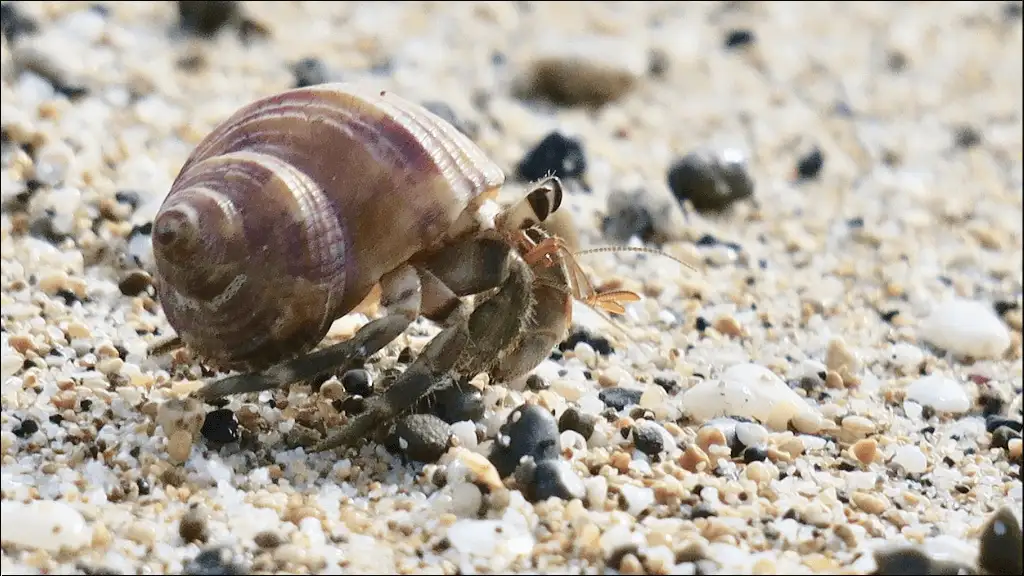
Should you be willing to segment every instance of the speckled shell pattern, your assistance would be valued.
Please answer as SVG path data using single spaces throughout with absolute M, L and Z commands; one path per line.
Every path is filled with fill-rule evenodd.
M 310 350 L 325 336 L 332 322 L 360 303 L 382 276 L 419 253 L 442 245 L 451 226 L 465 209 L 476 209 L 482 199 L 493 197 L 505 180 L 502 170 L 462 133 L 416 104 L 394 95 L 345 84 L 323 84 L 288 91 L 257 100 L 232 115 L 200 143 L 183 166 L 154 221 L 154 253 L 157 266 L 156 288 L 168 321 L 191 350 L 210 365 L 226 369 L 259 369 Z M 159 232 L 170 228 L 178 232 L 173 243 Z

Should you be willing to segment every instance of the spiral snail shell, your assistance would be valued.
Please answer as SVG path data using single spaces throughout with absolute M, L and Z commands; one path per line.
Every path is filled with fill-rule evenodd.
M 421 252 L 435 249 L 449 240 L 459 218 L 496 194 L 505 179 L 503 171 L 463 134 L 422 107 L 393 94 L 342 84 L 324 84 L 290 90 L 254 101 L 237 111 L 203 140 L 185 162 L 152 224 L 157 292 L 168 320 L 183 343 L 212 366 L 227 369 L 258 369 L 309 351 L 325 336 L 333 321 L 354 309 L 383 276 Z

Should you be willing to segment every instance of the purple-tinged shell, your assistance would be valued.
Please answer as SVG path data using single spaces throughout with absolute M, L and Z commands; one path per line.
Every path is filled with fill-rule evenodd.
M 258 100 L 237 111 L 202 141 L 183 166 L 153 223 L 153 247 L 157 269 L 156 288 L 168 320 L 186 345 L 213 366 L 228 369 L 259 369 L 308 351 L 323 339 L 333 321 L 351 311 L 383 276 L 421 251 L 435 248 L 446 242 L 453 224 L 465 210 L 475 210 L 483 199 L 493 197 L 504 181 L 503 171 L 463 134 L 423 108 L 392 94 L 361 89 L 347 84 L 322 84 L 288 91 Z

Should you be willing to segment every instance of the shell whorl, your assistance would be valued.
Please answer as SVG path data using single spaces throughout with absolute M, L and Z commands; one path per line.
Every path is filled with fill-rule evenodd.
M 464 209 L 493 194 L 504 181 L 504 174 L 466 137 L 437 117 L 400 98 L 343 85 L 326 84 L 293 90 L 258 100 L 236 112 L 201 142 L 183 166 L 154 222 L 153 243 L 157 269 L 157 289 L 168 319 L 185 344 L 210 363 L 222 368 L 247 369 L 263 367 L 307 351 L 323 338 L 333 321 L 353 308 L 382 276 L 421 250 L 436 246 Z

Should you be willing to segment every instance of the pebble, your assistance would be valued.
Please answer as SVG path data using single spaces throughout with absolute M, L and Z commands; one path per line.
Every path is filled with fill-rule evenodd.
M 1008 449 L 1010 442 L 1014 439 L 1021 439 L 1021 434 L 1006 426 L 999 427 L 992 434 L 991 447 L 999 449 Z
M 353 369 L 345 372 L 341 379 L 342 385 L 349 395 L 367 397 L 373 393 L 373 381 L 368 371 L 364 369 Z
M 957 356 L 967 356 L 979 359 L 1000 357 L 1011 345 L 1010 331 L 993 310 L 991 306 L 975 300 L 953 299 L 938 304 L 927 318 L 923 320 L 919 328 L 919 334 L 922 339 L 936 347 L 947 351 Z
M 14 43 L 22 36 L 35 33 L 38 29 L 38 24 L 32 19 L 21 13 L 13 2 L 5 2 L 0 7 L 0 29 L 4 38 L 10 43 Z
M 636 516 L 655 503 L 655 495 L 653 489 L 646 487 L 637 486 L 627 483 L 620 486 L 620 495 L 625 505 L 626 511 L 633 516 Z
M 476 422 L 483 418 L 486 408 L 484 399 L 480 390 L 471 385 L 462 386 L 454 385 L 445 388 L 435 394 L 432 398 L 428 397 L 424 398 L 425 406 L 429 408 L 430 412 L 450 424 L 468 421 Z
M 201 430 L 203 437 L 208 441 L 215 444 L 225 444 L 237 442 L 239 438 L 238 422 L 233 412 L 228 409 L 219 409 L 210 412 L 207 414 Z
M 192 434 L 185 430 L 176 430 L 169 436 L 167 446 L 167 452 L 171 461 L 177 463 L 182 463 L 188 460 L 194 440 Z
M 209 539 L 208 520 L 208 515 L 198 505 L 189 509 L 183 516 L 179 524 L 179 534 L 186 544 L 195 542 L 204 543 Z
M 682 206 L 687 200 L 699 214 L 710 214 L 723 212 L 738 201 L 752 197 L 754 193 L 754 182 L 747 169 L 745 157 L 736 150 L 726 150 L 714 155 L 707 150 L 698 150 L 685 155 L 670 166 L 667 175 L 667 183 L 673 195 Z
M 230 23 L 240 15 L 238 1 L 214 0 L 209 1 L 187 0 L 178 0 L 179 26 L 187 32 L 203 37 L 211 37 L 222 28 Z
M 980 546 L 978 564 L 986 574 L 1017 575 L 1024 573 L 1024 543 L 1022 543 L 1022 534 L 1021 525 L 1014 513 L 1009 507 L 1003 506 L 993 514 L 988 521 L 980 538 Z
M 314 57 L 307 57 L 299 60 L 292 65 L 291 69 L 294 79 L 293 88 L 301 88 L 321 84 L 328 81 L 328 70 L 321 59 Z
M 755 42 L 756 37 L 751 30 L 743 28 L 731 29 L 726 33 L 723 43 L 726 49 L 735 49 L 749 46 Z
M 917 379 L 906 388 L 906 399 L 931 408 L 939 412 L 962 413 L 968 411 L 971 406 L 971 401 L 964 387 L 954 379 L 938 374 L 931 374 Z
M 587 171 L 587 162 L 582 143 L 577 139 L 556 131 L 550 133 L 543 138 L 529 151 L 525 155 L 517 167 L 517 173 L 520 178 L 526 181 L 534 182 L 551 175 L 566 179 L 574 179 L 582 177 Z
M 1007 427 L 1019 433 L 1024 432 L 1024 423 L 1020 420 L 1015 420 L 995 415 L 990 415 L 986 417 L 986 431 L 991 433 L 1002 427 Z
M 843 417 L 841 424 L 843 430 L 858 436 L 866 436 L 875 432 L 876 428 L 875 423 L 866 417 L 855 415 Z
M 771 428 L 785 430 L 790 421 L 798 417 L 805 419 L 810 425 L 824 426 L 820 414 L 773 372 L 759 365 L 749 363 L 734 365 L 723 372 L 720 379 L 703 380 L 685 392 L 682 398 L 683 407 L 695 420 L 704 421 L 719 416 L 731 415 L 754 419 Z M 814 431 L 800 430 L 806 434 Z
M 815 146 L 798 160 L 796 170 L 797 177 L 802 180 L 814 179 L 818 177 L 824 165 L 824 155 L 819 146 Z
M 643 392 L 642 390 L 618 387 L 605 388 L 599 392 L 599 398 L 607 407 L 617 410 L 622 410 L 630 406 L 639 405 Z
M 218 547 L 201 551 L 191 562 L 187 563 L 184 569 L 184 574 L 191 576 L 231 576 L 245 574 L 246 570 L 234 562 L 230 550 Z
M 863 492 L 854 492 L 851 497 L 851 501 L 860 509 L 870 514 L 879 515 L 890 508 L 890 504 L 884 496 Z
M 604 236 L 618 243 L 625 243 L 635 237 L 646 243 L 655 241 L 657 229 L 652 209 L 645 204 L 650 195 L 641 192 L 632 194 L 617 191 L 609 195 L 607 213 L 602 220 L 601 228 Z
M 576 432 L 585 439 L 589 440 L 594 431 L 598 419 L 596 415 L 584 413 L 574 407 L 568 407 L 561 415 L 558 421 L 558 425 L 559 431 L 563 432 L 569 430 Z
M 31 549 L 39 549 L 54 553 L 64 550 L 74 551 L 88 545 L 92 539 L 92 531 L 81 513 L 70 505 L 63 502 L 43 500 L 35 500 L 27 503 L 5 499 L 0 502 L 0 511 L 5 529 L 0 532 L 3 544 L 7 546 L 16 546 Z
M 878 442 L 873 438 L 860 439 L 852 445 L 850 450 L 856 459 L 864 465 L 868 465 L 874 461 L 877 455 L 878 447 Z
M 765 461 L 768 457 L 768 453 L 766 448 L 759 446 L 751 446 L 744 449 L 742 453 L 742 456 L 744 463 L 749 464 L 755 462 Z
M 633 441 L 637 450 L 649 456 L 654 456 L 659 454 L 665 450 L 665 444 L 663 435 L 655 426 L 650 423 L 642 422 L 633 427 Z
M 920 474 L 926 472 L 928 463 L 926 456 L 919 447 L 912 445 L 905 445 L 897 448 L 891 461 L 892 464 L 902 467 L 908 474 Z
M 643 44 L 632 39 L 598 35 L 568 36 L 558 34 L 549 39 L 540 40 L 524 75 L 526 96 L 538 96 L 562 105 L 602 105 L 620 98 L 632 90 L 637 83 L 647 72 L 650 64 L 648 55 Z
M 564 500 L 585 499 L 587 491 L 583 481 L 567 461 L 559 459 L 549 459 L 536 463 L 528 459 L 517 469 L 516 474 L 517 485 L 524 487 L 524 496 L 531 502 L 541 502 L 553 497 Z
M 411 460 L 426 463 L 434 463 L 447 451 L 452 432 L 449 424 L 433 414 L 411 414 L 401 419 L 397 424 L 389 444 L 392 449 L 403 454 Z
M 561 447 L 558 425 L 551 413 L 537 405 L 528 404 L 519 407 L 511 412 L 499 432 L 499 439 L 493 445 L 489 458 L 503 479 L 513 473 L 523 457 L 530 456 L 538 463 L 548 459 L 556 459 L 560 457 Z

